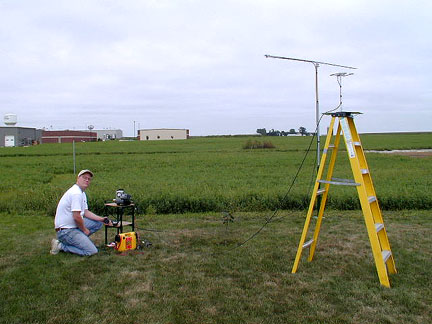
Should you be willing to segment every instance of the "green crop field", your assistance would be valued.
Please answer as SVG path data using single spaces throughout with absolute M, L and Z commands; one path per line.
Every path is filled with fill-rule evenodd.
M 312 137 L 266 137 L 276 147 L 272 149 L 243 149 L 244 144 L 252 138 L 238 137 L 217 137 L 213 138 L 197 138 L 185 141 L 136 142 L 122 142 L 76 143 L 76 169 L 90 168 L 96 175 L 92 185 L 87 192 L 94 210 L 100 212 L 105 201 L 112 199 L 117 189 L 122 188 L 131 194 L 143 213 L 172 213 L 222 211 L 252 211 L 282 209 L 303 209 L 307 207 L 314 178 L 316 155 L 315 144 L 311 142 Z M 66 188 L 74 182 L 72 144 L 46 144 L 32 147 L 4 148 L 0 149 L 0 167 L 3 171 L 0 176 L 1 195 L 0 209 L 11 212 L 31 210 L 53 215 L 58 200 Z M 429 191 L 432 180 L 432 156 L 419 158 L 387 154 L 367 153 L 367 158 L 381 207 L 385 210 L 412 209 L 432 209 L 432 198 Z M 432 133 L 423 134 L 363 135 L 364 150 L 423 149 L 432 147 Z M 355 188 L 332 188 L 329 196 L 328 207 L 335 209 L 359 209 Z M 344 178 L 352 178 L 345 152 L 340 152 L 334 175 Z M 311 144 L 311 151 L 305 154 Z
M 313 262 L 307 262 L 304 255 L 297 274 L 290 274 L 303 226 L 314 176 L 316 151 L 310 137 L 266 138 L 275 148 L 261 149 L 243 149 L 247 141 L 264 141 L 257 137 L 216 137 L 212 138 L 195 138 L 185 141 L 76 143 L 76 170 L 88 168 L 96 173 L 88 192 L 91 210 L 102 213 L 104 202 L 111 200 L 119 187 L 132 195 L 138 207 L 137 230 L 142 238 L 153 242 L 151 247 L 120 254 L 105 246 L 102 230 L 91 237 L 101 252 L 89 258 L 63 253 L 49 255 L 50 242 L 55 236 L 53 218 L 58 199 L 76 180 L 73 168 L 72 144 L 49 144 L 30 147 L 0 148 L 0 245 L 0 324 L 127 323 L 271 323 L 316 324 L 395 323 L 399 324 L 428 323 L 432 317 L 432 249 L 432 200 L 430 192 L 432 181 L 432 155 L 410 156 L 366 152 L 398 272 L 390 276 L 391 289 L 380 286 L 356 191 L 352 188 L 332 188 Z M 432 149 L 432 133 L 418 134 L 372 134 L 361 136 L 365 150 Z M 335 177 L 352 178 L 346 152 L 342 151 L 337 159 Z M 225 223 L 222 211 L 231 212 L 234 222 Z

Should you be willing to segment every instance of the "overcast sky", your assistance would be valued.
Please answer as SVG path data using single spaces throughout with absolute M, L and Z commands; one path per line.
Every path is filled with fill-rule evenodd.
M 47 0 L 0 0 L 0 114 L 13 113 L 18 115 L 18 126 L 59 129 L 86 129 L 88 125 L 94 125 L 95 129 L 118 128 L 131 137 L 135 128 L 188 128 L 191 135 L 236 134 L 250 134 L 261 128 L 287 130 L 303 126 L 312 132 L 315 128 L 315 67 L 310 63 L 265 58 L 265 54 L 326 62 L 357 67 L 357 71 L 322 65 L 318 68 L 320 112 L 335 108 L 339 102 L 339 86 L 332 72 L 355 72 L 342 80 L 344 110 L 364 112 L 356 120 L 358 132 L 432 131 L 432 1 L 341 0 L 303 1 L 275 0 L 222 0 L 214 1 L 182 0 Z M 329 120 L 324 118 L 321 133 L 328 126 Z

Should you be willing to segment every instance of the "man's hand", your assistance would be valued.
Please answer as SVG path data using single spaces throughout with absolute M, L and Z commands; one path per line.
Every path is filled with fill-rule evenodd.
M 113 226 L 112 222 L 111 219 L 110 221 L 108 217 L 104 217 L 103 221 L 106 226 Z
M 73 218 L 75 222 L 78 227 L 84 234 L 88 236 L 90 235 L 90 231 L 85 227 L 84 222 L 81 216 L 79 211 L 73 211 Z

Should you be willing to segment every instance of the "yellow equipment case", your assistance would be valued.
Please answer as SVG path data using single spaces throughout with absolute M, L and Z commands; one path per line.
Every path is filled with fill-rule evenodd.
M 128 250 L 133 250 L 137 248 L 137 243 L 138 239 L 137 234 L 136 232 L 126 232 L 128 233 L 123 233 L 116 235 L 115 240 L 116 244 L 115 249 L 120 252 L 122 252 Z

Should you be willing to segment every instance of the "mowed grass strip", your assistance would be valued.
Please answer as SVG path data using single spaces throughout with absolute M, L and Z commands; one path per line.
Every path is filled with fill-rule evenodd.
M 3 247 L 0 251 L 0 323 L 276 323 L 427 323 L 432 315 L 430 278 L 432 274 L 432 222 L 428 211 L 408 211 L 384 212 L 384 218 L 399 274 L 390 276 L 392 288 L 383 288 L 379 283 L 361 211 L 331 211 L 326 213 L 314 260 L 308 264 L 305 251 L 297 274 L 290 274 L 306 213 L 283 211 L 257 236 L 241 247 L 237 247 L 259 229 L 269 215 L 265 213 L 234 213 L 234 221 L 224 225 L 221 213 L 162 215 L 139 215 L 137 220 L 138 232 L 153 243 L 152 247 L 121 254 L 103 246 L 103 233 L 97 233 L 94 240 L 100 248 L 100 254 L 87 258 L 61 253 L 55 256 L 49 255 L 50 240 L 54 237 L 51 218 L 33 213 L 0 215 L 0 243 Z

